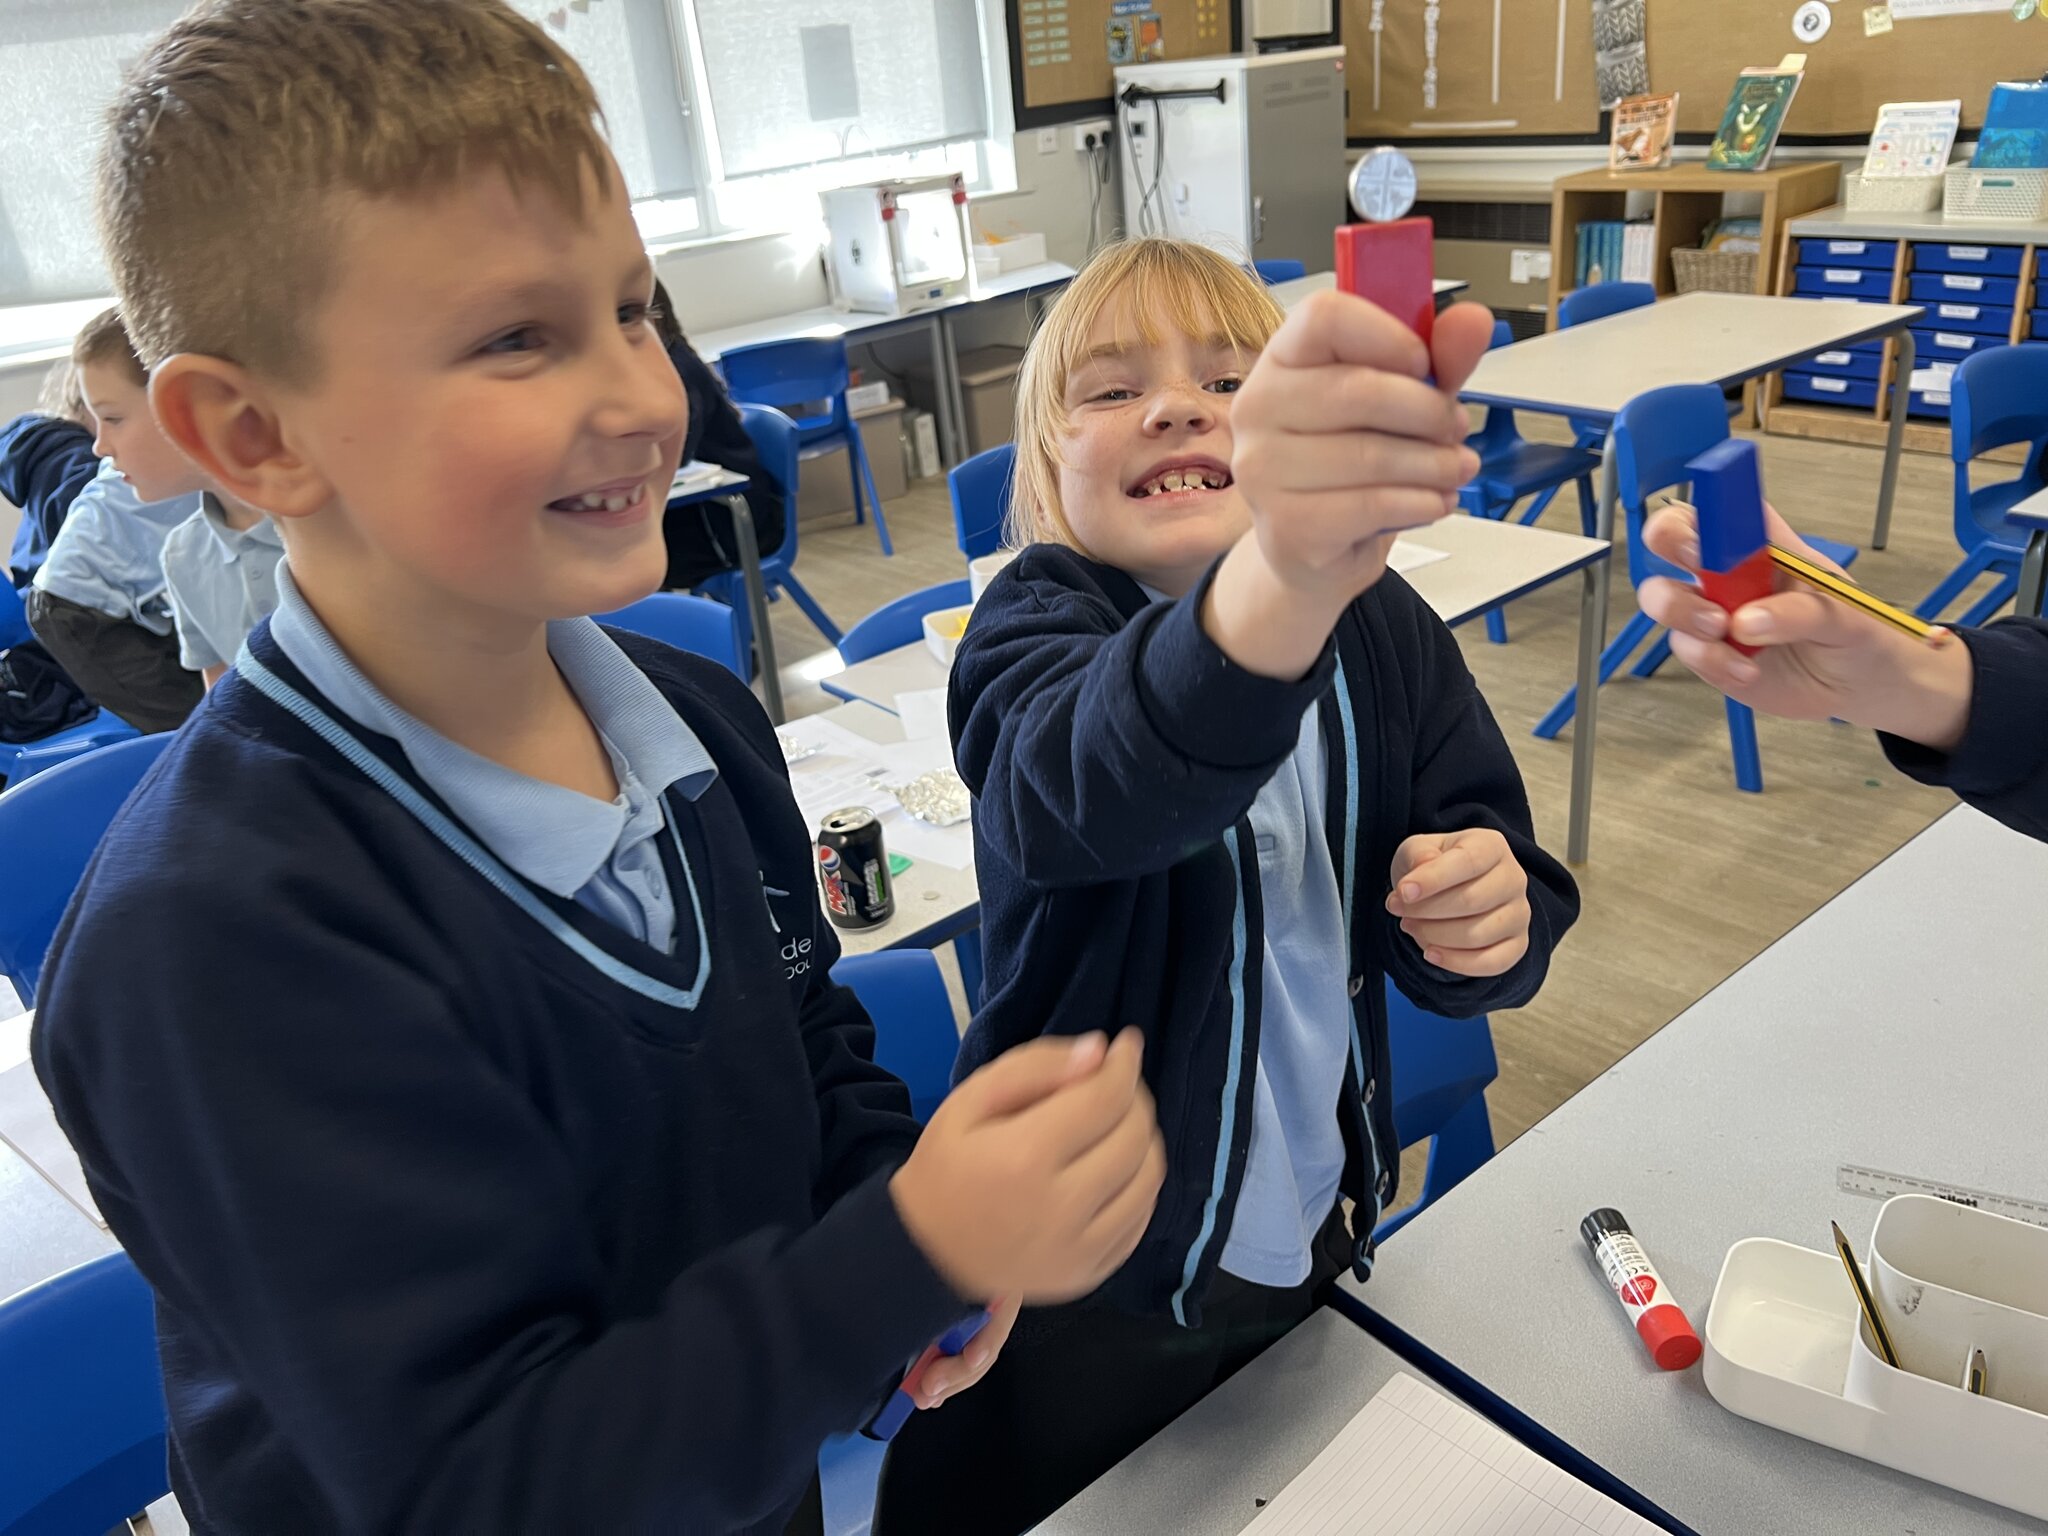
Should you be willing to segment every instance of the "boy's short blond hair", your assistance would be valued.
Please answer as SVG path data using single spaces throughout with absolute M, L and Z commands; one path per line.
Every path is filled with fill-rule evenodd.
M 596 99 L 580 67 L 536 25 L 499 0 L 202 0 L 147 49 L 116 96 L 98 170 L 100 230 L 136 350 L 148 367 L 179 351 L 215 355 L 291 383 L 304 383 L 318 370 L 305 323 L 330 285 L 348 196 L 406 196 L 437 190 L 484 167 L 547 190 L 580 216 L 587 171 L 602 185 L 612 172 Z
M 94 365 L 111 364 L 118 368 L 134 383 L 147 384 L 147 373 L 137 354 L 119 308 L 109 308 L 96 315 L 81 328 L 74 339 L 70 361 L 79 369 Z
M 60 358 L 47 372 L 39 394 L 37 410 L 41 415 L 69 421 L 89 431 L 96 429 L 96 422 L 84 397 L 82 380 L 78 366 L 70 357 Z
M 1168 327 L 1198 339 L 1218 332 L 1251 364 L 1283 320 L 1285 314 L 1256 277 L 1221 253 L 1191 241 L 1145 237 L 1111 244 L 1094 255 L 1051 307 L 1026 352 L 1019 374 L 1013 490 L 1006 520 L 1007 541 L 1015 546 L 1044 541 L 1081 548 L 1065 517 L 1059 493 L 1063 441 L 1071 427 L 1065 399 L 1072 373 L 1087 362 L 1090 335 L 1106 308 L 1119 307 L 1119 326 L 1130 326 L 1147 346 L 1158 343 Z

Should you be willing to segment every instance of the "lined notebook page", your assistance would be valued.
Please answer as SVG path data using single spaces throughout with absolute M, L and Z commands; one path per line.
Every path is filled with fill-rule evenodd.
M 1245 1529 L 1244 1536 L 1527 1536 L 1659 1536 L 1656 1527 L 1542 1458 L 1455 1401 L 1406 1373 L 1396 1373 L 1322 1452 Z

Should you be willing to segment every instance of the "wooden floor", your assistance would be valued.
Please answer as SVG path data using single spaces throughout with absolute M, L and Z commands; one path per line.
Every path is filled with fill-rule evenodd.
M 1652 681 L 1619 676 L 1605 688 L 1599 716 L 1590 862 L 1578 870 L 1585 911 L 1558 953 L 1545 991 L 1530 1007 L 1492 1019 L 1502 1073 L 1488 1095 L 1497 1141 L 1510 1141 L 1930 822 L 1953 801 L 1889 770 L 1871 735 L 1839 725 L 1758 721 L 1766 791 L 1752 796 L 1735 788 L 1721 701 L 1674 662 Z M 1913 605 L 1959 558 L 1950 527 L 1948 461 L 1910 453 L 1903 458 L 1890 548 L 1868 550 L 1881 455 L 1872 449 L 1773 437 L 1761 439 L 1769 495 L 1797 526 L 1863 547 L 1854 574 L 1877 594 Z M 1513 606 L 1509 645 L 1490 646 L 1477 622 L 1459 631 L 1461 643 L 1527 778 L 1540 838 L 1562 851 L 1569 788 L 1570 735 L 1538 742 L 1529 731 L 1573 679 L 1580 587 L 1566 581 Z M 887 508 L 898 554 L 882 560 L 870 528 L 804 529 L 798 570 L 812 592 L 843 626 L 899 593 L 963 574 L 942 481 L 930 480 Z M 775 628 L 793 715 L 833 703 L 804 674 L 832 665 L 821 638 L 787 602 L 776 604 Z M 1618 567 L 1609 633 L 1633 610 L 1633 596 Z M 1569 497 L 1545 516 L 1551 527 L 1576 525 Z M 1403 1188 L 1417 1188 L 1420 1169 L 1408 1169 Z

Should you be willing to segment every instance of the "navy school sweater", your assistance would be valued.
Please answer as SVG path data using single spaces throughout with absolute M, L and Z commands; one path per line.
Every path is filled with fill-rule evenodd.
M 822 1438 L 858 1425 L 910 1358 L 964 1310 L 901 1227 L 885 1185 L 917 1134 L 903 1086 L 872 1063 L 869 1018 L 827 975 L 839 949 L 813 895 L 812 852 L 770 725 L 749 692 L 722 669 L 629 634 L 613 636 L 683 714 L 718 764 L 718 778 L 695 804 L 672 793 L 664 849 L 679 907 L 672 957 L 512 875 L 452 824 L 388 739 L 358 733 L 284 659 L 265 626 L 152 770 L 101 845 L 55 943 L 33 1042 L 35 1064 L 104 1213 L 156 1293 L 176 1488 L 197 1532 L 780 1532 L 811 1478 Z
M 1146 1070 L 1167 1144 L 1168 1178 L 1142 1243 L 1105 1291 L 1122 1308 L 1199 1326 L 1201 1302 L 1224 1244 L 1248 1152 L 1258 1049 L 1263 952 L 1258 864 L 1248 813 L 1260 789 L 1296 747 L 1303 713 L 1318 706 L 1328 765 L 1326 832 L 1352 943 L 1344 965 L 1354 1008 L 1351 1073 L 1332 1106 L 1347 1140 L 1342 1189 L 1355 1203 L 1354 1262 L 1361 1279 L 1370 1271 L 1370 1228 L 1394 1195 L 1399 1163 L 1389 1084 L 1384 977 L 1425 1008 L 1457 1018 L 1520 1005 L 1533 997 L 1579 904 L 1571 876 L 1535 843 L 1521 777 L 1448 629 L 1391 571 L 1349 608 L 1318 665 L 1297 683 L 1261 678 L 1234 666 L 1200 628 L 1199 611 L 1214 573 L 1180 602 L 1152 604 L 1128 575 L 1058 545 L 1023 551 L 982 595 L 952 667 L 949 713 L 958 769 L 976 796 L 973 821 L 986 957 L 985 998 L 961 1052 L 960 1074 L 1037 1034 L 1140 1025 L 1147 1031 Z M 1395 848 L 1409 834 L 1498 828 L 1529 875 L 1530 950 L 1507 974 L 1465 979 L 1429 966 L 1384 907 Z
M 92 450 L 94 435 L 90 429 L 64 419 L 29 412 L 0 428 L 0 494 L 22 511 L 8 561 L 13 586 L 24 590 L 47 557 L 48 549 L 79 491 L 96 475 L 100 462 Z
M 1970 651 L 1973 670 L 1972 700 L 1964 737 L 1952 754 L 1937 753 L 1915 743 L 1880 733 L 1879 739 L 1892 763 L 1919 782 L 1947 787 L 1966 802 L 2030 837 L 2048 842 L 2048 620 L 2013 616 L 1983 628 L 1957 630 Z

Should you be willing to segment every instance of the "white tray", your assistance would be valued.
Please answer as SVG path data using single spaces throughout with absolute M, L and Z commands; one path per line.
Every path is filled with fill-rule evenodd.
M 2034 1295 L 2035 1261 L 2048 1251 L 2048 1232 L 1999 1216 L 1952 1206 L 1936 1221 L 1906 1203 L 1947 1204 L 1921 1195 L 1888 1201 L 1873 1239 L 1875 1275 L 1893 1290 L 1878 1302 L 1902 1358 L 1942 1370 L 1939 1379 L 1886 1366 L 1869 1341 L 1839 1256 L 1770 1239 L 1746 1239 L 1730 1248 L 1717 1283 L 1704 1330 L 1703 1379 L 1718 1403 L 1739 1415 L 2032 1516 L 2048 1520 L 2048 1415 L 1996 1396 L 1968 1394 L 1958 1385 L 1969 1349 L 1981 1345 L 1989 1360 L 1990 1392 L 2033 1397 L 2048 1351 L 2048 1297 Z M 1949 1282 L 1900 1270 L 1938 1253 Z M 1984 1278 L 1989 1297 L 1971 1296 L 1952 1287 L 1970 1273 Z M 1914 1313 L 1902 1316 L 1902 1303 L 1918 1290 Z

